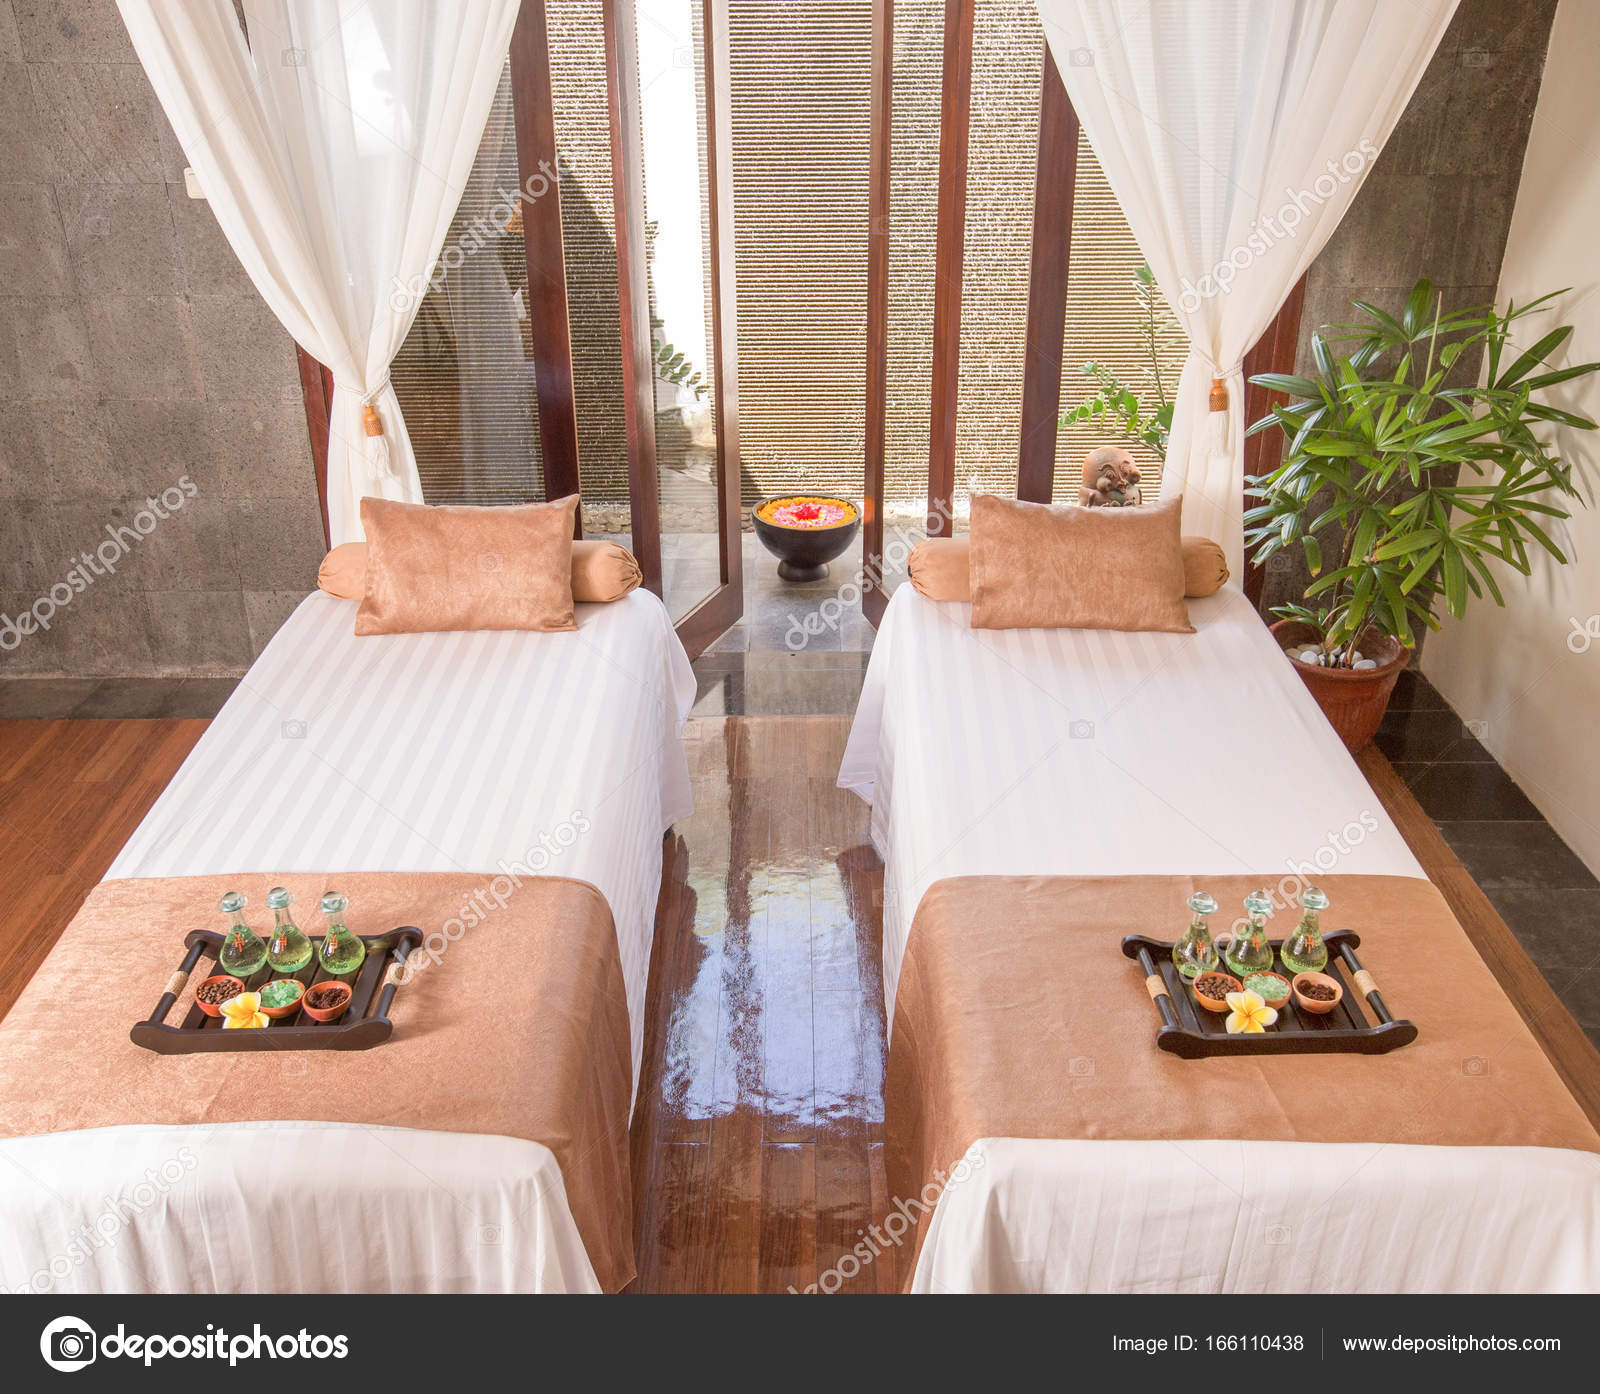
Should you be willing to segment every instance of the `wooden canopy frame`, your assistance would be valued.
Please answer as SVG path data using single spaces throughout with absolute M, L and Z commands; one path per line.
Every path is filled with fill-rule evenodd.
M 1016 497 L 1038 503 L 1053 499 L 1060 412 L 1060 390 L 1080 124 L 1047 44 L 1042 64 L 1040 117 Z M 949 535 L 954 500 L 968 134 L 975 0 L 945 0 L 927 506 L 928 536 Z M 864 525 L 863 530 L 863 613 L 876 626 L 888 601 L 882 578 L 885 441 L 887 403 L 888 251 L 891 232 L 890 167 L 892 142 L 893 0 L 874 0 L 870 142 Z M 1244 361 L 1244 375 L 1293 371 L 1304 293 L 1303 278 Z M 1282 438 L 1268 433 L 1246 439 L 1245 473 L 1258 474 L 1273 469 L 1281 456 Z M 1270 394 L 1249 385 L 1244 406 L 1249 421 L 1269 411 Z M 1259 601 L 1263 576 L 1251 565 L 1244 579 L 1246 594 Z
M 651 345 L 643 222 L 642 158 L 632 0 L 603 0 L 633 543 L 647 587 L 661 593 L 661 565 Z M 1041 503 L 1052 499 L 1057 461 L 1061 378 L 1080 124 L 1047 44 L 1043 61 L 1016 496 Z M 677 625 L 692 654 L 701 651 L 742 613 L 736 320 L 733 278 L 731 147 L 727 0 L 704 0 L 712 259 L 712 370 L 715 376 L 720 584 Z M 949 534 L 955 487 L 970 102 L 976 0 L 944 0 L 927 505 L 929 536 Z M 894 0 L 873 0 L 869 145 L 862 606 L 875 626 L 886 606 L 883 567 L 893 95 Z M 547 498 L 579 491 L 578 446 L 559 188 L 523 208 L 540 438 Z M 545 0 L 523 0 L 509 51 L 519 169 L 525 180 L 556 155 Z M 1244 362 L 1245 376 L 1293 370 L 1304 294 L 1302 279 Z M 301 376 L 318 492 L 327 533 L 326 471 L 331 384 L 328 371 L 301 351 Z M 1281 458 L 1282 438 L 1266 432 L 1245 441 L 1246 474 L 1266 473 Z M 1271 394 L 1249 385 L 1244 410 L 1252 421 L 1269 411 Z M 1249 565 L 1245 593 L 1259 601 L 1264 577 Z
M 601 0 L 615 226 L 632 547 L 647 589 L 662 594 L 659 491 L 655 430 L 655 369 L 650 317 L 635 0 Z M 734 271 L 728 0 L 702 0 L 702 39 L 706 65 L 706 136 L 710 246 L 711 357 L 718 480 L 719 584 L 678 621 L 676 629 L 692 657 L 738 620 L 742 612 L 738 438 L 737 342 Z M 545 494 L 552 499 L 580 492 L 579 454 L 560 189 L 554 182 L 545 195 L 522 203 L 534 374 Z M 556 163 L 557 143 L 552 94 L 546 0 L 522 0 L 509 51 L 518 170 L 524 186 Z M 329 370 L 300 349 L 300 375 L 325 536 L 328 540 L 327 462 L 332 386 Z

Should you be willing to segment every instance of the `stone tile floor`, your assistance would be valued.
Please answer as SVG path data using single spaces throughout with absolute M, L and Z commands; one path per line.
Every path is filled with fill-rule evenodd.
M 1600 882 L 1576 856 L 1425 678 L 1409 671 L 1402 676 L 1376 743 L 1590 1039 L 1600 1048 Z

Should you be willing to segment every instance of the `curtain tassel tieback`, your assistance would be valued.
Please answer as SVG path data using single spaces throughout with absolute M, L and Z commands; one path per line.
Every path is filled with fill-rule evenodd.
M 370 484 L 380 488 L 385 480 L 393 477 L 394 472 L 389 445 L 382 420 L 374 401 L 390 386 L 387 377 L 384 382 L 363 397 L 364 456 Z
M 1225 462 L 1231 459 L 1228 435 L 1230 398 L 1226 380 L 1222 377 L 1213 377 L 1209 391 L 1206 436 L 1206 454 L 1208 458 Z

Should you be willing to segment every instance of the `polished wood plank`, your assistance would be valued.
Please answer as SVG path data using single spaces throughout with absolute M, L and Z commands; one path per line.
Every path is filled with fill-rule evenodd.
M 957 446 L 960 344 L 975 0 L 945 0 L 936 232 L 931 401 L 928 474 L 928 536 L 948 536 L 951 532 Z
M 1049 46 L 1045 45 L 1041 88 L 1040 127 L 1034 201 L 1033 233 L 1020 426 L 1017 498 L 1046 504 L 1053 501 L 1070 256 L 1070 244 L 1080 126 Z
M 0 931 L 0 1016 L 6 1012 L 204 730 L 206 721 L 60 721 L 0 722 L 0 843 L 5 849 L 5 880 L 12 909 Z
M 648 242 L 645 222 L 642 111 L 639 83 L 635 0 L 602 0 L 605 41 L 615 241 L 618 276 L 623 391 L 622 400 L 628 456 L 632 549 L 641 569 L 643 587 L 662 595 L 659 490 L 655 428 L 654 350 L 650 320 Z
M 327 468 L 333 388 L 331 371 L 297 344 L 297 359 L 314 474 L 325 541 L 331 547 L 331 540 L 327 496 Z
M 873 0 L 872 17 L 866 313 L 866 355 L 862 540 L 863 556 L 862 612 L 875 629 L 881 621 L 888 599 L 882 584 L 886 439 L 888 341 L 888 291 L 891 213 L 893 42 L 893 0 Z
M 1255 375 L 1265 373 L 1294 373 L 1306 284 L 1304 276 L 1294 285 L 1273 320 L 1244 359 L 1243 372 L 1246 379 L 1244 417 L 1246 427 L 1269 414 L 1273 407 L 1288 401 L 1285 394 L 1271 392 L 1249 381 Z M 1281 431 L 1271 430 L 1245 438 L 1243 475 L 1248 479 L 1269 473 L 1281 463 L 1284 440 Z M 1265 581 L 1264 569 L 1247 560 L 1243 587 L 1248 598 L 1259 605 Z M 1245 499 L 1246 508 L 1254 501 Z
M 515 139 L 522 198 L 524 248 L 528 277 L 528 301 L 545 497 L 554 500 L 580 491 L 579 456 L 558 168 L 559 159 L 550 76 L 550 61 L 545 0 L 522 0 L 509 49 Z M 581 537 L 581 513 L 575 529 Z
M 850 721 L 842 717 L 691 720 L 687 737 L 697 810 L 675 828 L 668 842 L 652 968 L 646 1053 L 633 1132 L 640 1291 L 780 1292 L 814 1283 L 856 1244 L 882 1199 L 873 1151 L 882 1119 L 881 865 L 870 847 L 867 805 L 834 785 Z M 879 1276 L 864 1270 L 844 1284 L 848 1290 L 875 1290 Z M 684 1138 L 699 1155 L 687 1160 Z

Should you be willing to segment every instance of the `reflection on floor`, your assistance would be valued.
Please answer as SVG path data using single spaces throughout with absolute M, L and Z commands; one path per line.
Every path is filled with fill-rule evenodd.
M 863 1262 L 851 1253 L 861 1234 L 888 1209 L 882 1153 L 884 1039 L 881 968 L 881 864 L 869 844 L 867 807 L 832 785 L 849 723 L 840 717 L 697 719 L 689 724 L 697 813 L 675 827 L 668 841 L 651 976 L 644 1065 L 633 1137 L 639 1291 L 785 1291 L 819 1283 L 826 1290 L 880 1292 L 894 1289 L 886 1258 Z M 1361 768 L 1475 944 L 1591 1115 L 1600 1118 L 1600 1057 L 1565 1013 L 1381 754 L 1367 751 Z
M 821 1281 L 846 1291 L 887 1291 L 892 1285 L 886 1263 L 836 1265 L 888 1205 L 882 1158 L 883 1017 L 880 954 L 882 868 L 868 841 L 868 808 L 833 784 L 848 727 L 845 717 L 692 720 L 686 730 L 697 810 L 668 835 L 652 965 L 643 1074 L 633 1132 L 639 1291 L 785 1290 Z M 0 933 L 0 1015 L 4 1012 L 205 727 L 202 721 L 0 721 L 0 838 L 13 913 Z M 1359 761 L 1381 800 L 1591 1116 L 1600 1116 L 1600 1061 L 1405 786 L 1395 767 L 1371 749 Z M 1498 819 L 1485 803 L 1470 832 L 1442 823 L 1463 853 L 1479 847 L 1478 873 L 1493 882 L 1550 873 L 1557 881 L 1580 879 L 1524 819 Z M 1596 977 L 1593 919 L 1580 926 L 1585 961 L 1553 978 L 1566 1003 L 1579 1010 Z M 1409 681 L 1385 742 L 1409 739 L 1410 713 L 1441 710 L 1428 688 Z M 1497 843 L 1487 824 L 1518 823 L 1514 844 Z M 1437 718 L 1424 717 L 1414 729 L 1443 729 Z M 1522 944 L 1539 953 L 1537 932 Z
M 816 1283 L 886 1206 L 881 1139 L 883 1019 L 879 928 L 883 868 L 868 843 L 868 807 L 833 784 L 849 721 L 821 716 L 813 719 L 695 720 L 688 733 L 697 811 L 669 836 L 651 979 L 651 1002 L 633 1146 L 640 1291 L 783 1291 Z M 855 1272 L 841 1290 L 870 1292 L 892 1288 L 888 1264 Z

